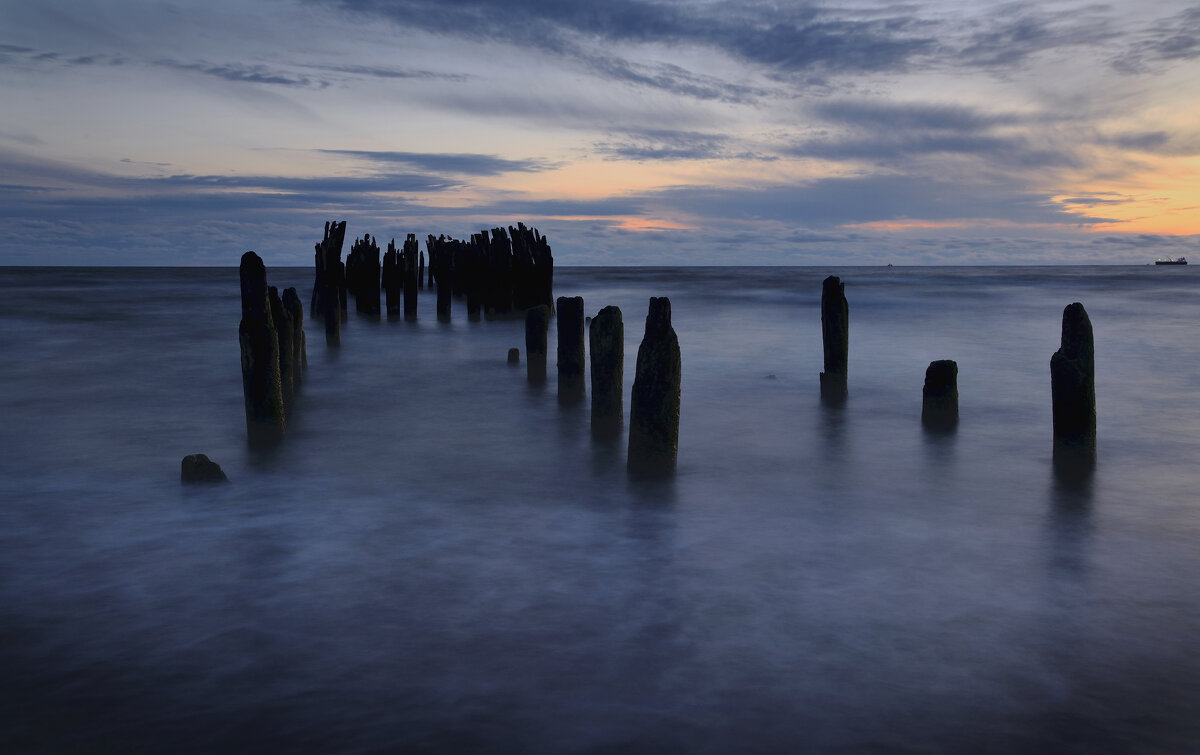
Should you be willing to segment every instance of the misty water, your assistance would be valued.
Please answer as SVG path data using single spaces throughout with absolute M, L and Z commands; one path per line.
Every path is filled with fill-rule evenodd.
M 549 383 L 538 390 L 504 360 L 509 347 L 525 348 L 521 321 L 468 322 L 460 300 L 448 325 L 435 321 L 433 295 L 422 291 L 419 322 L 373 322 L 350 313 L 339 350 L 327 350 L 319 323 L 307 323 L 309 371 L 283 446 L 268 455 L 247 450 L 238 345 L 239 293 L 236 269 L 0 269 L 0 749 L 5 751 L 688 752 L 1194 751 L 1200 747 L 1200 466 L 1200 270 L 1134 266 L 1051 268 L 559 268 L 555 295 L 583 295 L 587 314 L 614 303 L 625 313 L 625 416 L 649 296 L 670 296 L 684 364 L 678 473 L 666 482 L 636 483 L 625 474 L 625 441 L 593 443 L 587 405 L 561 408 L 556 399 L 552 322 Z M 1052 468 L 1049 360 L 1058 344 L 1062 308 L 1075 300 L 1085 304 L 1095 329 L 1099 460 L 1091 480 L 1057 484 Z M 849 400 L 841 409 L 821 406 L 820 283 L 830 272 L 843 276 L 851 312 Z M 923 370 L 934 358 L 958 361 L 962 422 L 953 435 L 930 435 L 920 428 Z M 180 485 L 180 458 L 200 451 L 220 463 L 233 481 L 217 488 Z M 268 268 L 271 285 L 296 287 L 308 308 L 311 268 Z

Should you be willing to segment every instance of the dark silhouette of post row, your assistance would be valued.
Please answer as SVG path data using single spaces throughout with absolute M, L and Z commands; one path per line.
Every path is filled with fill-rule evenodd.
M 926 371 L 923 389 L 922 424 L 928 429 L 938 431 L 947 431 L 956 428 L 959 419 L 957 379 L 958 369 L 956 362 L 952 360 L 938 360 L 930 363 Z
M 639 348 L 631 400 L 631 411 L 627 466 L 630 473 L 640 476 L 655 475 L 673 472 L 677 462 L 680 407 L 681 359 L 677 336 L 671 325 L 671 311 L 669 299 L 665 297 L 650 298 L 644 338 Z
M 827 402 L 836 403 L 844 401 L 847 396 L 848 350 L 848 325 L 849 321 L 848 304 L 844 294 L 844 285 L 837 276 L 829 276 L 822 282 L 821 313 L 824 360 L 824 370 L 820 376 L 821 398 Z
M 618 435 L 623 425 L 623 354 L 624 338 L 622 312 L 617 306 L 605 306 L 590 322 L 589 331 L 591 390 L 591 426 L 594 437 L 609 438 Z
M 559 297 L 557 301 L 557 366 L 559 403 L 572 404 L 582 399 L 586 392 L 584 377 L 585 358 L 584 335 L 584 302 L 582 297 Z
M 1094 467 L 1096 452 L 1096 411 L 1094 349 L 1093 331 L 1089 316 L 1081 303 L 1075 302 L 1064 308 L 1060 347 L 1053 355 L 1050 362 L 1053 411 L 1054 459 L 1056 470 L 1060 475 L 1072 476 L 1085 475 Z
M 239 326 L 239 336 L 248 439 L 251 446 L 264 447 L 277 443 L 283 438 L 285 427 L 285 412 L 280 371 L 280 344 L 273 318 L 264 262 L 252 250 L 242 256 L 240 264 L 240 279 L 242 316 Z
M 534 383 L 540 383 L 546 381 L 547 367 L 547 342 L 550 311 L 544 304 L 527 310 L 525 324 L 527 380 Z

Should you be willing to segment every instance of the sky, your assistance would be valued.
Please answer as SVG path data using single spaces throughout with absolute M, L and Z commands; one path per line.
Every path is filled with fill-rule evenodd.
M 1143 264 L 1163 256 L 1200 255 L 1200 4 L 1168 0 L 1116 2 L 795 2 L 644 0 L 105 0 L 0 0 L 0 220 L 0 265 L 233 265 L 252 248 L 270 265 L 308 265 L 326 220 L 348 220 L 348 237 L 444 234 L 461 239 L 480 229 L 525 222 L 548 235 L 558 265 Z

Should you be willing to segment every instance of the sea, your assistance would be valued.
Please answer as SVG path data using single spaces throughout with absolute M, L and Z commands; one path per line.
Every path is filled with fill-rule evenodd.
M 1144 265 L 1051 267 L 558 267 L 555 296 L 583 296 L 587 315 L 619 305 L 625 324 L 625 419 L 650 296 L 669 296 L 683 361 L 678 470 L 650 481 L 626 474 L 626 439 L 593 441 L 588 404 L 559 405 L 552 320 L 548 382 L 527 382 L 522 320 L 469 321 L 459 299 L 448 324 L 437 321 L 432 292 L 421 291 L 417 322 L 371 320 L 350 309 L 339 348 L 327 348 L 321 323 L 306 321 L 308 369 L 282 444 L 270 452 L 247 448 L 238 336 L 239 284 L 236 268 L 0 268 L 0 752 L 679 753 L 1200 752 L 1200 269 Z M 1054 474 L 1049 360 L 1059 345 L 1062 311 L 1072 301 L 1084 304 L 1094 328 L 1098 422 L 1095 471 L 1079 479 Z M 848 400 L 822 404 L 821 282 L 839 275 L 850 307 Z M 928 433 L 920 423 L 925 367 L 939 358 L 958 362 L 961 422 L 952 433 Z M 180 484 L 181 457 L 204 452 L 231 478 L 215 487 Z M 296 288 L 308 309 L 312 268 L 268 267 L 271 285 Z M 521 348 L 521 366 L 505 363 L 509 348 Z

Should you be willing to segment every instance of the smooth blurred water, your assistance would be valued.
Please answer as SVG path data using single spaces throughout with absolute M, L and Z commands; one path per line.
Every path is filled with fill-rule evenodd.
M 423 292 L 417 324 L 349 318 L 339 351 L 327 351 L 320 326 L 308 323 L 309 371 L 283 448 L 265 456 L 247 451 L 238 354 L 238 283 L 235 269 L 0 269 L 0 748 L 6 751 L 903 752 L 1191 752 L 1200 749 L 1200 516 L 1194 492 L 1200 479 L 1200 271 L 1146 266 L 1078 268 L 559 268 L 556 295 L 583 295 L 588 314 L 615 303 L 626 317 L 626 409 L 649 296 L 670 296 L 683 362 L 679 471 L 672 481 L 638 485 L 626 478 L 624 442 L 594 444 L 586 407 L 558 406 L 552 355 L 547 387 L 533 390 L 504 357 L 524 340 L 522 322 L 467 323 L 461 300 L 449 325 L 436 322 L 431 292 Z M 1056 485 L 1051 468 L 1049 357 L 1057 347 L 1063 306 L 1081 300 L 1095 325 L 1099 447 L 1096 474 L 1083 486 Z M 850 401 L 840 410 L 820 405 L 820 281 L 841 274 L 851 308 Z M 924 434 L 919 421 L 924 366 L 945 357 L 960 364 L 961 426 L 951 437 Z M 201 451 L 221 463 L 233 484 L 187 490 L 178 481 L 180 458 Z M 310 296 L 310 269 L 269 269 L 270 283 Z

